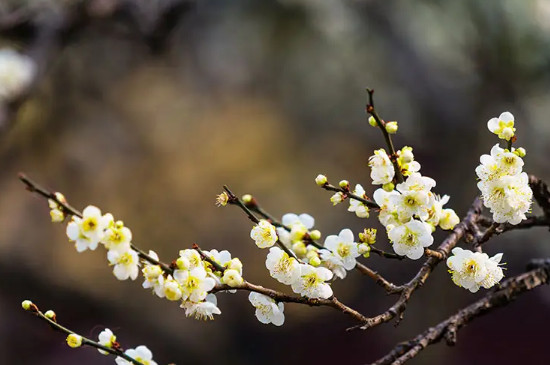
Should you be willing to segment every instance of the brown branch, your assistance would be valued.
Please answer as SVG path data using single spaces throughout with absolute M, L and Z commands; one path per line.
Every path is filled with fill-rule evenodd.
M 260 293 L 268 296 L 278 302 L 296 303 L 309 305 L 310 306 L 327 306 L 338 310 L 348 315 L 359 322 L 364 322 L 368 319 L 357 311 L 347 306 L 341 302 L 334 296 L 328 299 L 316 298 L 309 298 L 301 296 L 289 295 L 267 288 L 244 281 L 240 286 L 235 287 L 231 287 L 227 285 L 218 285 L 210 292 L 214 293 L 219 291 L 234 290 L 242 290 Z
M 402 290 L 399 299 L 386 311 L 374 317 L 368 318 L 365 324 L 352 327 L 347 330 L 361 329 L 365 330 L 389 321 L 396 317 L 398 324 L 402 318 L 408 302 L 412 294 L 423 285 L 435 267 L 442 261 L 447 258 L 451 251 L 467 231 L 469 227 L 477 218 L 481 211 L 482 203 L 480 199 L 476 198 L 466 216 L 454 229 L 438 247 L 437 251 L 441 253 L 441 257 L 431 256 L 425 261 L 416 275 L 407 283 L 401 286 Z
M 462 309 L 444 321 L 435 326 L 430 328 L 413 339 L 399 344 L 384 357 L 373 363 L 373 365 L 386 365 L 390 364 L 399 365 L 411 359 L 428 346 L 445 339 L 448 345 L 455 345 L 457 338 L 457 332 L 475 318 L 488 313 L 499 307 L 504 306 L 515 300 L 518 295 L 531 290 L 543 284 L 548 284 L 550 277 L 550 259 L 533 261 L 529 267 L 531 271 L 526 272 L 517 276 L 510 278 L 501 283 L 500 288 L 487 294 L 485 297 Z
M 341 192 L 343 195 L 344 199 L 350 198 L 353 199 L 357 200 L 366 205 L 367 207 L 372 208 L 381 208 L 375 202 L 369 199 L 367 199 L 357 195 L 350 192 L 349 188 L 342 188 L 334 186 L 328 183 L 325 184 L 320 187 L 328 191 Z
M 389 294 L 395 294 L 401 292 L 402 288 L 390 282 L 383 277 L 375 271 L 362 264 L 357 262 L 355 269 L 363 274 L 368 276 L 372 279 L 379 285 L 383 287 Z

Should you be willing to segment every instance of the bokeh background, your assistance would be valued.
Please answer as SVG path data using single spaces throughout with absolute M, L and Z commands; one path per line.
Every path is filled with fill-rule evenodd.
M 374 88 L 377 108 L 383 119 L 399 121 L 400 129 L 394 140 L 397 146 L 411 145 L 424 173 L 437 181 L 436 192 L 452 196 L 449 205 L 462 217 L 477 193 L 474 169 L 480 156 L 498 141 L 486 128 L 486 121 L 508 109 L 516 116 L 518 144 L 527 149 L 525 170 L 549 181 L 550 126 L 550 0 L 438 1 L 233 0 L 188 2 L 161 0 L 30 1 L 10 0 L 0 4 L 1 44 L 35 56 L 39 61 L 40 75 L 28 96 L 9 110 L 0 127 L 0 364 L 113 364 L 115 359 L 97 354 L 93 349 L 69 350 L 63 337 L 21 309 L 20 302 L 28 297 L 44 309 L 55 309 L 60 322 L 81 333 L 95 337 L 105 326 L 112 329 L 126 348 L 147 344 L 159 364 L 315 364 L 359 364 L 374 361 L 389 351 L 397 342 L 407 340 L 483 295 L 473 294 L 453 285 L 444 265 L 439 265 L 424 287 L 414 294 L 400 326 L 387 324 L 365 332 L 345 333 L 345 328 L 353 324 L 345 315 L 330 309 L 285 305 L 286 321 L 282 328 L 259 324 L 245 293 L 217 295 L 222 314 L 208 324 L 186 318 L 177 304 L 159 299 L 141 288 L 141 282 L 120 282 L 113 277 L 103 250 L 78 254 L 66 238 L 63 226 L 50 223 L 46 201 L 27 193 L 16 177 L 19 170 L 64 195 L 79 209 L 91 203 L 121 219 L 132 229 L 137 246 L 155 250 L 167 262 L 196 241 L 204 248 L 228 249 L 243 261 L 245 277 L 255 283 L 280 288 L 264 268 L 266 251 L 259 251 L 248 236 L 252 225 L 236 207 L 216 208 L 214 198 L 226 183 L 238 194 L 252 193 L 271 214 L 308 213 L 316 218 L 316 227 L 326 236 L 349 226 L 357 233 L 365 227 L 378 227 L 375 217 L 364 221 L 347 212 L 344 205 L 332 207 L 328 194 L 312 182 L 319 172 L 335 183 L 341 179 L 362 183 L 372 193 L 366 161 L 374 149 L 383 147 L 383 137 L 365 121 L 366 87 Z M 457 346 L 451 348 L 442 343 L 429 347 L 410 364 L 549 364 L 550 291 L 545 286 L 523 296 L 509 306 L 478 319 L 460 332 Z M 504 252 L 508 277 L 522 272 L 530 258 L 550 256 L 547 229 L 538 228 L 499 236 L 485 247 L 489 254 Z M 368 279 L 350 271 L 348 278 L 332 285 L 338 298 L 368 315 L 379 314 L 395 301 Z M 362 261 L 400 285 L 417 271 L 423 260 L 399 262 L 373 257 Z M 84 17 L 58 33 L 39 32 L 77 15 Z M 392 250 L 381 232 L 378 246 Z

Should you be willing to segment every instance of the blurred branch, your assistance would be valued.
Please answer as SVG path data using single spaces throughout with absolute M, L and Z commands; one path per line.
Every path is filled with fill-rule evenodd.
M 501 283 L 500 288 L 486 295 L 486 296 L 458 312 L 439 324 L 427 330 L 413 339 L 399 344 L 384 357 L 373 363 L 373 365 L 388 365 L 390 364 L 399 365 L 415 357 L 421 351 L 430 345 L 445 339 L 448 345 L 454 345 L 457 340 L 457 331 L 463 327 L 471 321 L 476 318 L 492 311 L 499 307 L 504 306 L 515 300 L 518 295 L 531 290 L 543 284 L 548 284 L 550 276 L 550 259 L 533 261 L 529 266 L 530 271 L 508 279 Z
M 20 39 L 29 44 L 23 52 L 31 58 L 36 66 L 37 70 L 31 83 L 25 90 L 10 100 L 0 102 L 0 133 L 7 131 L 14 123 L 19 108 L 34 94 L 35 90 L 51 64 L 55 54 L 60 53 L 61 49 L 71 43 L 74 38 L 91 23 L 95 21 L 123 21 L 128 24 L 132 34 L 137 34 L 139 41 L 147 45 L 153 53 L 158 53 L 163 50 L 171 33 L 178 24 L 182 16 L 192 8 L 194 1 L 190 0 L 173 0 L 161 2 L 164 6 L 159 6 L 158 13 L 151 15 L 149 9 L 140 9 L 145 3 L 137 2 L 130 0 L 81 0 L 56 9 L 38 5 L 22 7 L 0 18 L 0 37 L 11 39 Z M 144 26 L 145 15 L 155 17 L 151 26 Z

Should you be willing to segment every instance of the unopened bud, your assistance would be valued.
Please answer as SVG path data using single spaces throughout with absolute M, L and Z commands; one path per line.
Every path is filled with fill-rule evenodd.
M 368 119 L 369 124 L 374 127 L 377 127 L 377 123 L 375 118 L 372 116 L 371 115 Z
M 327 182 L 328 181 L 326 176 L 321 174 L 319 174 L 315 179 L 316 184 L 320 186 L 322 186 L 326 184 Z
M 49 310 L 43 314 L 45 315 L 44 316 L 49 319 L 55 321 L 56 319 L 56 315 L 54 311 L 53 310 Z
M 394 190 L 395 186 L 393 183 L 389 182 L 390 183 L 387 183 L 382 186 L 383 190 L 388 191 L 386 192 L 390 192 Z
M 318 230 L 314 230 L 309 232 L 309 235 L 312 240 L 317 240 L 321 238 L 321 232 Z
M 252 195 L 248 194 L 246 194 L 241 197 L 243 198 L 241 198 L 244 203 L 247 204 L 251 203 L 253 199 Z
M 516 155 L 522 158 L 525 157 L 526 153 L 526 150 L 522 147 L 518 148 L 513 152 L 516 154 Z
M 317 256 L 316 256 L 309 259 L 309 264 L 315 267 L 318 267 L 321 263 L 321 259 Z
M 397 122 L 393 121 L 392 122 L 388 122 L 385 124 L 385 128 L 386 130 L 389 134 L 393 134 L 397 133 L 398 127 L 398 126 Z
M 341 180 L 339 183 L 339 186 L 344 189 L 349 188 L 349 181 L 345 180 Z
M 297 242 L 292 245 L 292 249 L 298 257 L 299 256 L 303 256 L 307 253 L 307 249 L 305 244 L 302 242 Z
M 29 300 L 24 300 L 21 305 L 22 305 L 22 308 L 26 310 L 31 310 L 31 309 L 33 306 L 33 302 Z

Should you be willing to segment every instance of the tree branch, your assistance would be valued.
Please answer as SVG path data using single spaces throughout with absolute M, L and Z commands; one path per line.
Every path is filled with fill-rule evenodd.
M 430 345 L 445 339 L 448 345 L 453 345 L 457 342 L 457 331 L 474 319 L 480 316 L 488 313 L 499 307 L 504 306 L 515 300 L 518 295 L 531 290 L 541 285 L 549 283 L 550 273 L 550 259 L 533 261 L 528 267 L 532 270 L 511 278 L 510 278 L 501 283 L 500 288 L 495 290 L 476 302 L 462 309 L 444 321 L 435 326 L 430 328 L 413 339 L 399 344 L 387 355 L 372 364 L 373 365 L 390 365 L 388 364 L 400 365 L 416 356 L 421 351 Z

